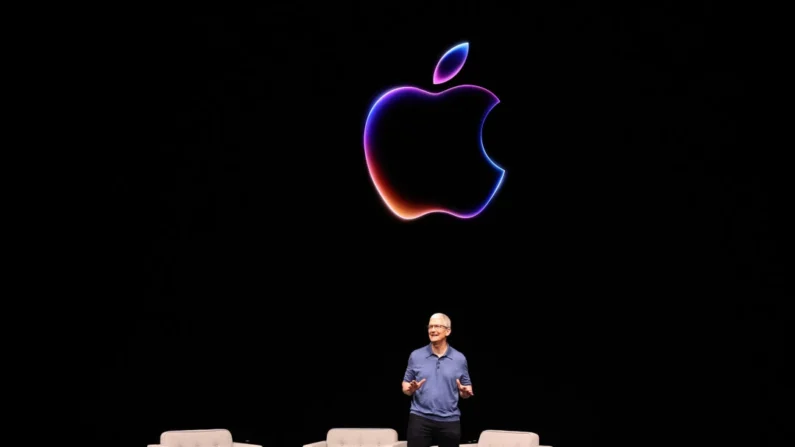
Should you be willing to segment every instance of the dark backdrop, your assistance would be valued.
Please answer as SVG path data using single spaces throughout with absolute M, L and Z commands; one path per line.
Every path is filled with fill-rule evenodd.
M 321 439 L 331 427 L 394 427 L 404 437 L 409 403 L 398 388 L 410 351 L 427 343 L 424 326 L 432 312 L 446 312 L 453 320 L 452 344 L 468 355 L 476 396 L 463 404 L 463 441 L 473 440 L 486 428 L 539 432 L 543 444 L 563 447 L 634 443 L 738 441 L 744 445 L 781 445 L 785 419 L 775 408 L 792 397 L 783 360 L 785 329 L 793 317 L 784 307 L 786 263 L 781 239 L 786 231 L 783 156 L 759 146 L 755 123 L 754 87 L 745 70 L 756 58 L 740 13 L 717 7 L 611 9 L 589 2 L 556 6 L 487 2 L 318 3 L 276 2 L 250 10 L 193 9 L 145 12 L 115 52 L 123 62 L 110 73 L 121 80 L 108 93 L 129 112 L 101 162 L 112 181 L 100 188 L 109 195 L 94 230 L 103 240 L 102 266 L 95 276 L 105 287 L 103 304 L 89 308 L 72 350 L 81 368 L 80 416 L 105 445 L 138 446 L 156 442 L 164 430 L 226 427 L 241 441 L 296 446 Z M 484 127 L 484 146 L 508 174 L 499 195 L 480 217 L 469 222 L 433 215 L 410 223 L 398 221 L 383 206 L 368 177 L 361 143 L 364 118 L 376 95 L 395 85 L 412 84 L 428 89 L 436 61 L 444 50 L 461 41 L 470 41 L 469 59 L 454 81 L 485 85 L 502 99 Z

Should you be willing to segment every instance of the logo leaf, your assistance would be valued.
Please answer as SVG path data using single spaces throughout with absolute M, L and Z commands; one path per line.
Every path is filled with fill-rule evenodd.
M 468 41 L 455 46 L 450 49 L 442 56 L 438 62 L 434 72 L 433 79 L 433 84 L 441 84 L 448 81 L 457 75 L 459 71 L 463 68 L 465 62 L 468 54 L 469 46 Z

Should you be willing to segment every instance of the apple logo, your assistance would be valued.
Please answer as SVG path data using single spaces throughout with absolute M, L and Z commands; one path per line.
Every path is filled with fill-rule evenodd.
M 477 217 L 487 207 L 501 187 L 506 171 L 492 161 L 485 151 L 482 138 L 484 124 L 489 112 L 500 102 L 495 94 L 480 86 L 463 84 L 437 93 L 426 91 L 414 86 L 403 86 L 391 89 L 377 99 L 369 111 L 364 128 L 364 153 L 370 176 L 378 193 L 390 211 L 402 220 L 413 220 L 432 213 L 443 213 L 462 219 Z M 439 59 L 433 74 L 433 85 L 442 84 L 454 78 L 463 67 L 469 53 L 469 44 L 465 42 L 452 47 Z

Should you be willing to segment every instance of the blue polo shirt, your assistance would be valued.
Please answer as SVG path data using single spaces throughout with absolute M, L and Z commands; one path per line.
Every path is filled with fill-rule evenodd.
M 413 394 L 410 412 L 417 415 L 436 421 L 460 421 L 460 411 L 458 407 L 459 397 L 456 379 L 459 379 L 462 385 L 471 385 L 466 357 L 460 352 L 448 345 L 447 351 L 440 358 L 433 352 L 430 344 L 412 352 L 409 358 L 408 365 L 403 379 L 406 383 L 415 380 L 420 381 L 426 378 L 426 382 Z

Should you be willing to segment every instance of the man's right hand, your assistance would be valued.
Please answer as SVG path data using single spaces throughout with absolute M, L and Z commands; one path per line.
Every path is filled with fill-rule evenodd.
M 427 379 L 426 380 L 425 378 L 420 381 L 413 380 L 407 384 L 407 386 L 405 390 L 407 394 L 411 395 L 422 386 Z

